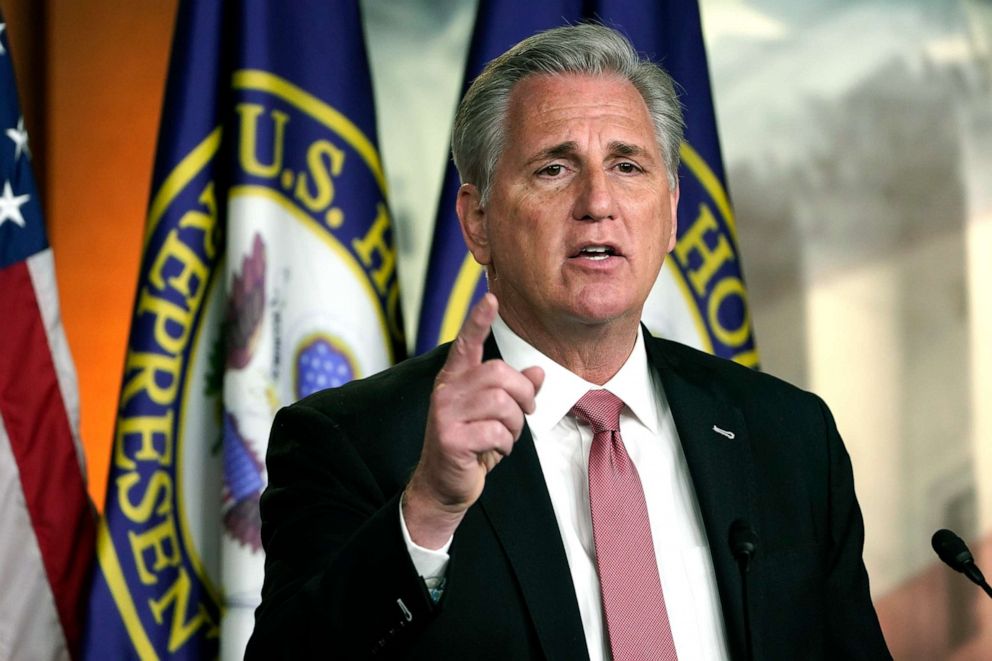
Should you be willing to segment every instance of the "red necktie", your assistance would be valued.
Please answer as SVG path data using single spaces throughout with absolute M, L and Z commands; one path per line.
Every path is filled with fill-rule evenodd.
M 591 390 L 582 397 L 571 410 L 575 416 L 591 425 L 594 435 L 589 458 L 589 493 L 597 562 L 603 606 L 613 661 L 676 660 L 677 656 L 665 605 L 642 486 L 636 469 L 626 452 L 619 430 L 619 415 L 624 403 L 607 390 Z

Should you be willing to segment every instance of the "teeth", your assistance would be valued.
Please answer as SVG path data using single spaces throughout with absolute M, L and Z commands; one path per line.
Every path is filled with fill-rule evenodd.
M 580 251 L 582 255 L 590 259 L 597 260 L 604 260 L 613 254 L 613 250 L 605 246 L 591 246 L 584 248 Z

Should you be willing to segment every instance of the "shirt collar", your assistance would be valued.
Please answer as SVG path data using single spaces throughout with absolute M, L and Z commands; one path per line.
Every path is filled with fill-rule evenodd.
M 534 413 L 526 416 L 532 432 L 538 435 L 555 427 L 586 392 L 601 387 L 578 376 L 539 351 L 510 329 L 498 315 L 492 326 L 492 331 L 503 360 L 517 371 L 536 364 L 545 371 L 545 380 L 536 398 L 536 408 Z M 642 329 L 639 325 L 633 350 L 621 369 L 602 387 L 619 397 L 634 416 L 653 433 L 658 433 L 658 415 L 654 387 L 647 358 Z

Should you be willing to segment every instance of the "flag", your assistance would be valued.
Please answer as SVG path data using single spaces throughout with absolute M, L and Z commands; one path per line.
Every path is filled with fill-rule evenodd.
M 86 490 L 82 450 L 79 437 L 79 402 L 75 373 L 61 323 L 52 252 L 46 238 L 40 202 L 30 163 L 28 137 L 20 111 L 4 21 L 0 15 L 0 237 L 0 492 L 0 658 L 66 658 L 78 654 L 86 587 L 92 563 L 96 518 Z
M 405 355 L 391 223 L 377 145 L 371 89 L 358 3 L 193 0 L 180 2 L 164 104 L 143 255 L 123 379 L 104 519 L 98 534 L 99 568 L 92 593 L 85 651 L 93 658 L 242 657 L 264 577 L 257 502 L 266 482 L 264 455 L 275 410 L 312 392 L 381 370 Z
M 751 366 L 757 366 L 758 360 L 737 247 L 736 230 L 723 170 L 697 2 L 682 0 L 653 1 L 605 0 L 533 4 L 519 0 L 480 0 L 466 74 L 466 87 L 488 61 L 514 43 L 538 31 L 583 20 L 595 20 L 624 32 L 638 51 L 664 67 L 676 81 L 688 126 L 681 151 L 679 216 L 676 247 L 665 263 L 645 306 L 642 319 L 652 332 Z M 453 338 L 470 307 L 486 289 L 482 268 L 473 261 L 462 240 L 454 207 L 459 180 L 452 164 L 447 171 L 435 229 L 416 343 L 418 353 Z
M 415 351 L 419 354 L 454 338 L 470 308 L 487 290 L 483 269 L 469 253 L 462 237 L 455 208 L 460 179 L 453 163 L 449 163 L 444 177 L 433 237 L 416 338 Z M 526 2 L 518 0 L 479 0 L 475 25 L 470 44 L 465 70 L 463 93 L 487 63 L 523 39 L 539 31 L 567 23 L 573 23 L 582 16 L 582 0 L 549 0 L 545 2 Z

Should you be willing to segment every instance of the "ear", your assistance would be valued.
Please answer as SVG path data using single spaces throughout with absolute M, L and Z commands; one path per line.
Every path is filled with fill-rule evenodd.
M 677 181 L 674 190 L 669 193 L 670 214 L 671 222 L 671 231 L 667 246 L 666 253 L 670 253 L 675 247 L 677 239 L 677 207 L 680 193 L 681 192 Z
M 456 211 L 465 243 L 475 259 L 481 266 L 487 266 L 491 261 L 486 213 L 481 204 L 481 197 L 478 189 L 475 185 L 466 183 L 460 186 L 456 200 Z

